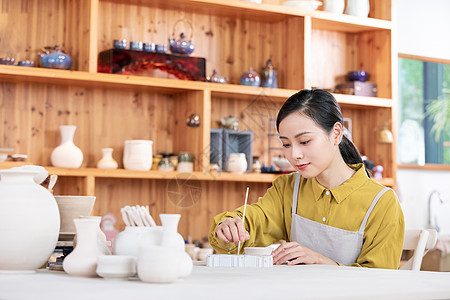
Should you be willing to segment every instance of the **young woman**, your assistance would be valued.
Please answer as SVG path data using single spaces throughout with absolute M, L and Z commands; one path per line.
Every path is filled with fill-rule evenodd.
M 351 141 L 343 135 L 343 117 L 338 103 L 329 92 L 317 90 L 303 90 L 290 97 L 283 105 L 277 117 L 277 127 L 286 157 L 298 172 L 279 176 L 265 194 L 257 203 L 247 206 L 244 225 L 241 219 L 243 211 L 242 207 L 233 212 L 226 212 L 215 216 L 209 236 L 210 243 L 218 253 L 236 253 L 238 241 L 244 242 L 240 248 L 252 246 L 267 246 L 280 240 L 287 240 L 272 253 L 274 264 L 289 263 L 344 265 L 397 269 L 400 261 L 404 235 L 404 220 L 400 205 L 394 191 L 381 185 L 368 177 L 359 153 Z

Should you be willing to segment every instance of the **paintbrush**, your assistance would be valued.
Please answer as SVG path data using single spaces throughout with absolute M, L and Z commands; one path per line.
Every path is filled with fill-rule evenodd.
M 248 198 L 249 188 L 248 186 L 246 190 L 246 195 L 245 199 L 243 215 L 242 222 L 244 225 L 246 210 L 247 202 Z M 241 240 L 240 242 L 239 240 L 237 251 L 237 255 L 239 255 L 240 251 Z M 245 228 L 245 225 L 244 226 Z

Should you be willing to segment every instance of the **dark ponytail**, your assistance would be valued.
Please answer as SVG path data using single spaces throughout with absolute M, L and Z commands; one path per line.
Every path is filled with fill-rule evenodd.
M 343 117 L 339 105 L 333 95 L 326 91 L 318 89 L 311 89 L 313 90 L 304 89 L 288 98 L 280 110 L 277 117 L 277 129 L 279 132 L 279 125 L 284 118 L 295 112 L 299 112 L 304 114 L 310 118 L 323 129 L 326 133 L 330 133 L 337 121 L 343 125 Z M 340 152 L 346 164 L 351 164 L 364 163 L 359 152 L 353 143 L 344 135 L 339 145 Z M 366 169 L 366 173 L 370 176 L 370 174 Z

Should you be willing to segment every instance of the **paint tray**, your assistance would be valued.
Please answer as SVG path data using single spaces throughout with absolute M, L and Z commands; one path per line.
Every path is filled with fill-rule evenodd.
M 206 258 L 206 266 L 211 267 L 254 267 L 258 268 L 273 267 L 273 257 L 270 255 L 254 256 L 256 255 L 240 255 L 218 254 L 209 254 Z

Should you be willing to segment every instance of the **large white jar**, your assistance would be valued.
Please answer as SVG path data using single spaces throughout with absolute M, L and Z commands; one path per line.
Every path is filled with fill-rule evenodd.
M 243 174 L 247 169 L 247 161 L 245 155 L 245 153 L 231 153 L 228 159 L 228 171 L 235 174 Z
M 59 236 L 60 218 L 58 207 L 55 199 L 49 191 L 43 187 L 35 183 L 34 178 L 40 172 L 36 171 L 14 170 L 0 170 L 0 272 L 6 272 L 29 273 L 45 264 L 55 248 Z
M 324 0 L 324 11 L 325 11 L 337 14 L 342 14 L 344 10 L 345 4 L 345 0 Z
M 364 18 L 368 17 L 370 10 L 370 4 L 369 0 L 347 0 L 347 5 L 345 10 L 345 14 L 351 15 L 359 17 Z
M 149 140 L 125 140 L 123 159 L 124 168 L 129 170 L 146 171 L 150 170 L 152 165 L 153 157 L 152 149 L 153 141 Z
M 83 161 L 83 154 L 81 150 L 74 144 L 73 140 L 76 128 L 76 126 L 72 125 L 64 125 L 60 126 L 61 138 L 61 144 L 52 151 L 51 157 L 51 161 L 52 165 L 56 167 L 67 168 L 79 168 Z
M 150 227 L 142 226 L 126 226 L 124 231 L 120 232 L 115 238 L 113 244 L 113 254 L 117 255 L 121 255 L 134 256 L 137 260 L 139 251 L 139 247 L 144 246 L 151 246 L 160 245 L 163 232 L 162 226 L 154 226 Z

